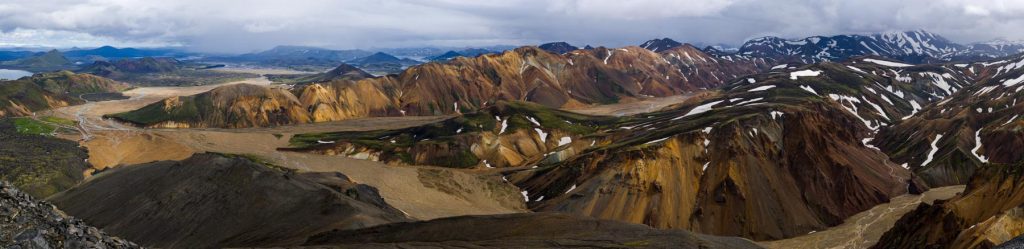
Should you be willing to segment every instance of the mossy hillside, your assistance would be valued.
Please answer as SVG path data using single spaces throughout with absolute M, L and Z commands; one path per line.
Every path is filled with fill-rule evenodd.
M 104 118 L 112 118 L 142 126 L 146 126 L 171 121 L 182 123 L 197 123 L 202 121 L 204 113 L 217 111 L 210 98 L 205 98 L 200 95 L 178 97 L 178 103 L 174 106 L 168 108 L 166 101 L 152 104 L 143 107 L 137 110 L 120 113 L 105 115 Z
M 299 134 L 292 137 L 290 141 L 292 147 L 281 150 L 300 151 L 316 151 L 334 148 L 340 145 L 354 147 L 380 153 L 380 161 L 398 161 L 408 164 L 416 164 L 413 154 L 423 156 L 434 165 L 461 168 L 471 167 L 479 164 L 480 159 L 468 150 L 479 139 L 481 131 L 498 135 L 509 134 L 522 129 L 530 130 L 538 128 L 550 131 L 555 130 L 583 136 L 597 133 L 605 127 L 620 122 L 625 118 L 590 116 L 548 108 L 537 104 L 522 102 L 501 102 L 477 112 L 469 113 L 436 123 L 396 130 L 381 130 L 354 132 L 340 132 Z M 502 123 L 506 126 L 502 133 Z
M 0 145 L 0 179 L 13 183 L 21 189 L 39 198 L 43 198 L 72 187 L 83 179 L 83 172 L 88 166 L 88 155 L 86 150 L 78 146 L 76 142 L 39 135 L 34 131 L 27 133 L 19 132 L 16 120 L 11 118 L 0 119 Z M 31 120 L 24 117 L 23 120 Z
M 322 145 L 321 141 L 340 141 L 353 143 L 369 147 L 373 149 L 388 150 L 395 148 L 408 147 L 420 142 L 426 142 L 451 141 L 453 137 L 467 135 L 483 131 L 499 133 L 503 121 L 507 126 L 504 133 L 509 133 L 521 129 L 532 129 L 536 127 L 530 119 L 536 120 L 540 124 L 541 128 L 559 130 L 574 134 L 583 135 L 591 134 L 605 127 L 620 122 L 623 118 L 592 116 L 558 110 L 527 102 L 502 102 L 477 112 L 469 113 L 439 122 L 426 125 L 394 130 L 382 130 L 351 132 L 336 132 L 297 134 L 291 138 L 290 143 L 293 148 L 304 148 Z
M 56 127 L 46 123 L 30 118 L 14 118 L 14 124 L 17 132 L 23 134 L 48 135 L 52 133 L 56 130 Z

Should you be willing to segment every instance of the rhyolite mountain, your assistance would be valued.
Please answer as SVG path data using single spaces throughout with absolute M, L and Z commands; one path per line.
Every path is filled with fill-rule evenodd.
M 535 47 L 524 47 L 499 54 L 490 54 L 472 58 L 461 57 L 442 63 L 435 62 L 410 67 L 399 74 L 353 81 L 343 80 L 311 85 L 292 90 L 291 97 L 274 97 L 264 106 L 255 100 L 264 99 L 266 91 L 245 91 L 238 94 L 258 94 L 258 96 L 241 96 L 219 100 L 245 100 L 245 103 L 198 102 L 193 105 L 168 105 L 178 100 L 159 102 L 136 111 L 112 116 L 122 120 L 149 127 L 239 127 L 284 124 L 264 121 L 277 120 L 295 123 L 330 121 L 369 116 L 436 115 L 466 112 L 479 109 L 500 101 L 527 101 L 558 108 L 633 101 L 646 98 L 668 96 L 721 86 L 725 81 L 766 70 L 773 65 L 764 61 L 740 56 L 716 57 L 705 54 L 689 45 L 657 53 L 637 47 L 613 49 L 603 48 L 575 51 L 565 54 L 554 54 Z M 215 113 L 228 113 L 227 106 L 251 106 L 253 113 L 235 116 L 221 116 Z M 291 98 L 298 99 L 299 105 L 281 105 Z M 295 109 L 277 109 L 290 106 Z
M 1024 109 L 1018 102 L 1024 103 L 1024 83 L 1024 55 L 1004 60 L 952 65 L 960 71 L 975 74 L 977 82 L 936 103 L 926 106 L 915 115 L 894 126 L 881 129 L 874 144 L 887 153 L 893 161 L 907 166 L 931 184 L 939 186 L 965 184 L 972 174 L 985 163 L 1013 164 L 1024 160 L 1021 150 L 1024 145 L 1024 133 L 1020 132 L 1020 117 Z
M 546 43 L 538 46 L 539 48 L 552 53 L 561 54 L 567 53 L 579 49 L 578 47 L 573 46 L 568 43 L 564 42 L 554 42 L 550 43 Z
M 106 115 L 108 117 L 145 127 L 184 128 L 195 128 L 212 127 L 208 124 L 219 124 L 215 127 L 231 128 L 273 126 L 287 124 L 307 123 L 311 121 L 309 114 L 296 97 L 283 88 L 270 88 L 247 84 L 235 84 L 216 88 L 211 91 L 191 96 L 184 96 L 172 97 L 146 106 L 136 111 L 130 112 Z
M 663 51 L 684 45 L 681 43 L 668 38 L 662 38 L 660 39 L 655 39 L 647 41 L 640 45 L 641 48 L 647 49 L 656 52 Z
M 34 112 L 59 107 L 81 104 L 86 102 L 85 98 L 92 94 L 116 94 L 128 88 L 127 84 L 119 82 L 106 78 L 88 74 L 78 74 L 67 71 L 37 74 L 30 77 L 24 77 L 18 80 L 0 81 L 0 117 L 9 116 L 21 116 L 32 115 Z
M 929 188 L 908 170 L 890 161 L 886 155 L 868 144 L 878 127 L 896 122 L 916 111 L 913 101 L 929 102 L 932 93 L 943 91 L 928 80 L 905 82 L 888 66 L 860 61 L 846 64 L 826 63 L 750 76 L 734 80 L 722 90 L 700 94 L 679 105 L 664 110 L 627 117 L 596 117 L 565 112 L 527 103 L 503 103 L 434 124 L 389 131 L 296 134 L 290 147 L 282 150 L 338 155 L 397 164 L 422 164 L 503 172 L 506 179 L 521 188 L 530 208 L 536 211 L 556 211 L 675 229 L 763 240 L 789 238 L 840 224 L 846 218 L 903 194 L 920 192 Z M 919 70 L 946 70 L 941 68 Z
M 207 248 L 296 246 L 305 242 L 312 235 L 336 229 L 356 229 L 387 223 L 409 221 L 402 212 L 385 203 L 375 188 L 355 183 L 340 173 L 298 173 L 243 156 L 203 153 L 181 161 L 164 161 L 121 167 L 102 172 L 90 180 L 48 199 L 65 212 L 105 231 L 148 247 L 171 248 Z
M 978 168 L 977 172 L 970 177 L 964 192 L 949 200 L 937 201 L 931 205 L 923 203 L 900 219 L 893 228 L 886 232 L 873 248 L 947 248 L 956 249 L 979 248 L 993 248 L 1023 234 L 1024 228 L 1024 187 L 1021 183 L 1024 178 L 1024 164 L 1019 163 L 1013 164 L 987 163 Z

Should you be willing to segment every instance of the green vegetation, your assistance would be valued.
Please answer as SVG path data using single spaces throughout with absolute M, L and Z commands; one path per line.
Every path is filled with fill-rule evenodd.
M 42 120 L 42 121 L 59 125 L 66 126 L 74 126 L 78 124 L 78 122 L 76 121 L 61 118 L 52 116 L 46 116 L 40 119 Z
M 127 112 L 105 115 L 104 117 L 112 118 L 142 126 L 150 125 L 167 121 L 185 122 L 196 121 L 200 119 L 202 113 L 213 110 L 208 109 L 214 108 L 210 99 L 197 96 L 183 96 L 178 98 L 178 105 L 170 108 L 166 107 L 166 102 L 159 102 L 151 104 L 137 110 Z
M 40 121 L 30 118 L 15 118 L 14 121 L 15 126 L 18 133 L 25 134 L 48 135 L 53 133 L 56 129 L 56 127 Z
M 0 179 L 10 182 L 32 195 L 39 198 L 43 198 L 72 187 L 83 179 L 83 172 L 88 166 L 86 160 L 88 156 L 87 151 L 79 146 L 76 142 L 38 135 L 37 131 L 21 132 L 21 125 L 38 126 L 41 122 L 25 118 L 7 118 L 0 121 L 0 143 Z
M 380 152 L 380 160 L 387 162 L 397 161 L 407 164 L 418 164 L 428 162 L 432 165 L 459 168 L 471 167 L 479 164 L 480 160 L 469 149 L 478 138 L 481 132 L 500 132 L 503 120 L 506 126 L 503 135 L 522 129 L 532 130 L 537 127 L 536 123 L 545 130 L 556 130 L 581 135 L 590 135 L 620 122 L 626 118 L 591 116 L 558 110 L 527 102 L 501 102 L 496 105 L 474 112 L 435 123 L 402 129 L 349 132 L 337 132 L 298 134 L 290 139 L 291 148 L 281 149 L 291 151 L 314 151 L 342 146 L 353 146 L 359 151 Z

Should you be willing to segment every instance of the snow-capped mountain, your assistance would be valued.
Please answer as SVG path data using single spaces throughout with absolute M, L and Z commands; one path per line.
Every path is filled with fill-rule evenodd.
M 964 50 L 965 46 L 954 43 L 938 35 L 923 31 L 909 31 L 907 32 L 893 32 L 870 35 L 839 35 L 827 37 L 823 36 L 816 36 L 795 40 L 790 40 L 777 37 L 763 37 L 747 41 L 740 49 L 738 53 L 745 55 L 774 58 L 783 61 L 798 61 L 804 63 L 810 63 L 826 61 L 842 61 L 851 57 L 867 55 L 875 55 L 913 63 L 919 63 L 937 60 L 943 61 L 960 51 Z
M 1005 57 L 1022 53 L 1024 53 L 1024 41 L 993 40 L 993 41 L 969 44 L 966 48 L 953 55 L 950 59 L 954 61 L 970 61 L 985 60 Z

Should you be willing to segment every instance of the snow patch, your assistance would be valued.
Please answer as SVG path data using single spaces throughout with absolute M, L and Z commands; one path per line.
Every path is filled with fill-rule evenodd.
M 715 101 L 713 102 L 707 103 L 693 108 L 686 114 L 682 116 L 672 119 L 673 120 L 677 120 L 688 116 L 700 114 L 706 112 L 710 110 L 712 110 L 712 106 L 716 105 L 724 101 Z
M 807 70 L 803 70 L 801 71 L 791 72 L 790 75 L 790 79 L 792 80 L 796 80 L 800 77 L 814 77 L 818 76 L 823 72 L 821 71 Z
M 928 164 L 933 160 L 934 156 L 938 151 L 939 149 L 937 146 L 937 144 L 943 136 L 942 134 L 937 134 L 935 138 L 932 142 L 931 145 L 931 150 L 927 156 L 926 160 L 921 164 L 922 167 L 927 165 Z
M 560 138 L 558 142 L 558 146 L 567 145 L 565 144 L 570 144 L 572 142 L 572 138 L 567 136 L 565 137 Z
M 818 94 L 814 89 L 809 86 L 805 85 L 801 85 L 800 88 L 807 91 L 812 93 L 816 95 L 818 95 Z
M 871 58 L 867 59 L 864 59 L 864 61 L 873 63 L 884 66 L 893 67 L 910 67 L 914 65 L 895 62 L 881 60 L 873 59 L 869 59 Z
M 762 86 L 754 88 L 750 90 L 747 91 L 749 92 L 763 91 L 777 87 L 774 85 L 765 85 L 767 86 Z
M 982 141 L 980 135 L 981 128 L 976 133 L 976 141 L 975 139 L 976 144 L 974 148 L 970 152 L 983 163 L 988 163 L 988 159 L 984 156 L 978 154 L 978 149 L 979 151 L 982 146 Z

